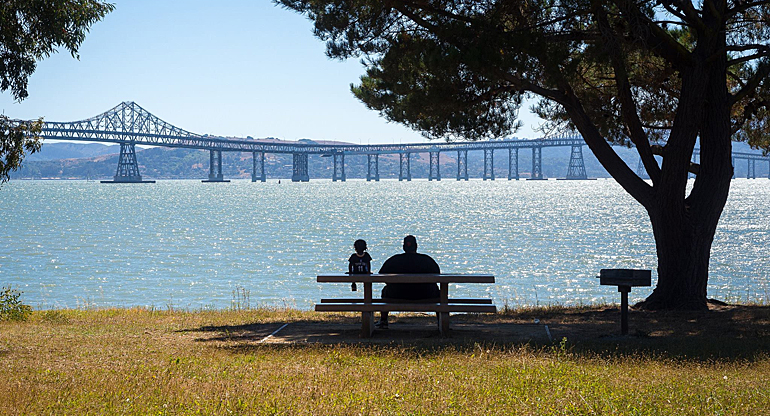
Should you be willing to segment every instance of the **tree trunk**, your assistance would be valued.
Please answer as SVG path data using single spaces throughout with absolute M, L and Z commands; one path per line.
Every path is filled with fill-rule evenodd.
M 696 224 L 692 219 L 688 218 L 683 221 L 675 216 L 665 214 L 658 210 L 650 215 L 656 244 L 658 263 L 658 282 L 651 296 L 636 306 L 648 309 L 677 309 L 698 310 L 707 309 L 706 296 L 706 288 L 708 280 L 708 267 L 712 242 L 714 233 L 702 233 L 701 228 L 706 224 Z
M 637 306 L 649 309 L 678 309 L 701 310 L 707 309 L 707 290 L 710 253 L 718 222 L 727 200 L 732 175 L 730 118 L 731 112 L 731 97 L 727 88 L 727 63 L 726 30 L 724 21 L 726 1 L 717 1 L 707 7 L 702 19 L 702 25 L 692 30 L 697 31 L 697 44 L 691 54 L 675 63 L 682 84 L 670 133 L 663 150 L 663 161 L 658 175 L 654 175 L 652 188 L 641 180 L 617 155 L 605 141 L 566 78 L 556 78 L 561 92 L 548 97 L 561 104 L 591 150 L 603 166 L 626 191 L 647 209 L 653 229 L 658 259 L 658 283 L 652 294 Z M 687 196 L 688 172 L 697 138 L 700 139 L 700 169 L 689 196 Z M 650 145 L 640 135 L 636 140 L 641 146 Z M 641 149 L 639 153 L 642 158 L 648 149 Z M 632 122 L 634 117 L 623 116 Z M 628 127 L 629 135 L 635 130 Z
M 731 154 L 730 99 L 726 85 L 727 57 L 723 51 L 725 43 L 724 30 L 716 30 L 702 50 L 696 50 L 695 56 L 699 61 L 691 73 L 684 76 L 681 106 L 678 115 L 685 126 L 694 120 L 698 127 L 691 125 L 683 129 L 674 129 L 668 143 L 664 160 L 663 179 L 652 204 L 647 206 L 654 232 L 658 259 L 658 283 L 652 294 L 637 306 L 649 309 L 677 309 L 700 310 L 707 309 L 707 290 L 710 253 L 717 226 L 727 200 L 733 171 Z M 700 139 L 700 168 L 689 196 L 684 198 L 687 172 L 680 169 L 688 165 L 693 149 L 682 136 L 694 128 Z M 674 163 L 665 167 L 667 157 Z
M 656 243 L 658 262 L 658 283 L 652 294 L 637 306 L 647 309 L 676 309 L 699 310 L 707 309 L 707 283 L 711 248 L 719 219 L 726 203 L 732 174 L 730 152 L 718 159 L 723 159 L 718 173 L 698 178 L 690 197 L 686 199 L 683 215 L 671 215 L 670 211 L 657 207 L 649 210 L 650 218 Z M 709 197 L 700 197 L 707 193 Z

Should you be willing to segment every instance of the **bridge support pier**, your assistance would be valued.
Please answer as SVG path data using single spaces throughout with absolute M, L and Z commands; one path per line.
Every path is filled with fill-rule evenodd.
M 748 159 L 747 160 L 747 179 L 756 179 L 755 160 L 750 158 Z
M 400 153 L 399 156 L 400 166 L 399 177 L 399 181 L 407 180 L 405 181 L 411 181 L 410 160 L 411 153 L 407 152 L 408 153 Z
M 253 160 L 253 165 L 252 176 L 251 181 L 254 182 L 258 181 L 262 182 L 266 182 L 266 175 L 264 165 L 265 156 L 265 152 L 252 152 Z
M 585 168 L 583 154 L 581 145 L 573 145 L 567 174 L 565 178 L 567 180 L 586 180 L 588 179 Z
M 513 179 L 518 180 L 520 179 L 519 175 L 518 164 L 518 148 L 509 148 L 509 160 L 508 181 Z
M 379 181 L 380 179 L 378 166 L 378 162 L 379 154 L 367 154 L 367 167 L 368 165 L 367 174 L 367 181 Z
M 120 151 L 117 169 L 112 181 L 99 181 L 102 183 L 155 183 L 155 181 L 143 181 L 139 171 L 138 164 L 135 152 L 135 142 L 120 142 Z
M 483 180 L 494 180 L 494 149 L 484 149 L 484 165 Z
M 439 181 L 441 180 L 440 171 L 439 157 L 440 153 L 439 151 L 430 151 L 429 154 L 429 181 L 435 180 Z
M 293 153 L 293 167 L 292 182 L 309 182 L 308 155 L 307 153 Z
M 527 180 L 544 180 L 542 169 L 542 147 L 538 146 L 532 147 L 532 169 L 530 178 Z
M 700 155 L 697 151 L 697 149 L 695 153 L 694 151 L 691 157 L 691 163 L 698 164 L 700 163 Z M 688 172 L 688 179 L 691 179 L 696 178 L 696 175 L 691 172 Z
M 640 156 L 637 166 L 636 173 L 641 179 L 649 179 L 649 175 L 647 173 L 642 160 Z
M 334 152 L 333 155 L 333 176 L 332 178 L 333 182 L 340 181 L 346 181 L 345 169 L 344 160 L 344 153 L 338 153 Z
M 210 166 L 209 175 L 207 180 L 201 181 L 205 183 L 224 182 L 230 182 L 230 180 L 224 180 L 222 172 L 222 154 L 221 150 L 210 149 Z
M 736 158 L 732 157 L 732 164 L 733 172 L 732 179 L 734 179 L 736 178 L 735 171 L 735 159 Z
M 468 173 L 467 162 L 467 158 L 468 150 L 457 150 L 457 161 L 458 165 L 457 172 L 457 181 L 463 180 L 468 181 L 469 178 Z

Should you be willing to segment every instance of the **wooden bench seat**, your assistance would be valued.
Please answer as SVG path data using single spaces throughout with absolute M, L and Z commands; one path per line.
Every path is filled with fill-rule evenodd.
M 479 299 L 457 298 L 452 299 L 448 299 L 448 303 L 453 304 L 493 304 L 493 301 L 490 299 Z M 367 302 L 363 299 L 359 298 L 323 298 L 319 303 L 362 303 Z M 373 303 L 389 303 L 378 298 L 374 298 L 370 301 Z
M 356 302 L 329 302 L 315 305 L 315 310 L 321 312 L 374 312 L 378 311 L 399 312 L 437 312 L 490 313 L 496 313 L 496 307 L 490 303 L 488 304 L 464 304 L 450 303 L 446 304 L 436 303 L 402 303 L 374 302 L 370 303 Z

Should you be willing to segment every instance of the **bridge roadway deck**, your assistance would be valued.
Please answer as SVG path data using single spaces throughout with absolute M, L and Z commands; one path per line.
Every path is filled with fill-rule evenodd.
M 291 143 L 272 143 L 260 141 L 202 137 L 173 137 L 160 134 L 71 129 L 56 127 L 56 123 L 48 122 L 41 135 L 46 139 L 119 143 L 132 142 L 139 145 L 144 145 L 239 152 L 291 153 L 324 154 L 344 153 L 350 155 L 409 153 L 421 153 L 472 150 L 570 146 L 586 145 L 581 136 L 571 136 L 566 138 L 548 139 L 483 141 L 471 142 L 387 144 L 363 145 L 347 144 L 343 145 Z
M 353 144 L 335 145 L 327 144 L 283 143 L 268 143 L 256 140 L 245 140 L 205 137 L 176 137 L 159 134 L 70 129 L 58 127 L 56 122 L 48 122 L 41 135 L 45 139 L 100 142 L 121 143 L 131 142 L 142 145 L 238 152 L 258 152 L 282 154 L 304 153 L 309 154 L 325 154 L 344 153 L 350 155 L 416 153 L 481 150 L 514 149 L 525 149 L 537 147 L 560 147 L 585 145 L 584 139 L 578 135 L 552 139 L 508 140 L 465 142 L 357 145 Z M 732 156 L 737 158 L 770 161 L 770 156 L 743 152 L 733 152 Z M 699 155 L 699 149 L 695 149 L 694 155 Z
M 526 140 L 506 140 L 442 143 L 378 144 L 373 145 L 302 143 L 272 143 L 266 139 L 258 140 L 230 139 L 193 133 L 175 126 L 155 116 L 134 102 L 126 101 L 101 114 L 84 120 L 69 122 L 45 122 L 41 137 L 46 139 L 120 143 L 130 143 L 142 145 L 199 149 L 215 151 L 278 153 L 287 154 L 348 154 L 348 155 L 439 152 L 456 151 L 510 149 L 577 146 L 586 145 L 581 135 L 570 135 L 558 138 Z M 744 153 L 732 153 L 735 158 L 770 161 L 770 157 L 758 154 Z

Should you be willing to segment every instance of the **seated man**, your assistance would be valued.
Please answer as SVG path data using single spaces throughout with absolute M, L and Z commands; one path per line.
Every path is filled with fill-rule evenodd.
M 439 274 L 440 268 L 433 258 L 427 255 L 417 253 L 417 244 L 416 239 L 412 234 L 404 237 L 403 246 L 404 253 L 395 255 L 386 260 L 378 272 L 382 274 L 414 273 Z M 438 302 L 440 294 L 437 284 L 433 283 L 389 283 L 382 289 L 382 297 L 384 301 L 389 302 L 409 301 Z M 380 320 L 376 326 L 384 329 L 388 328 L 388 311 L 381 311 Z

